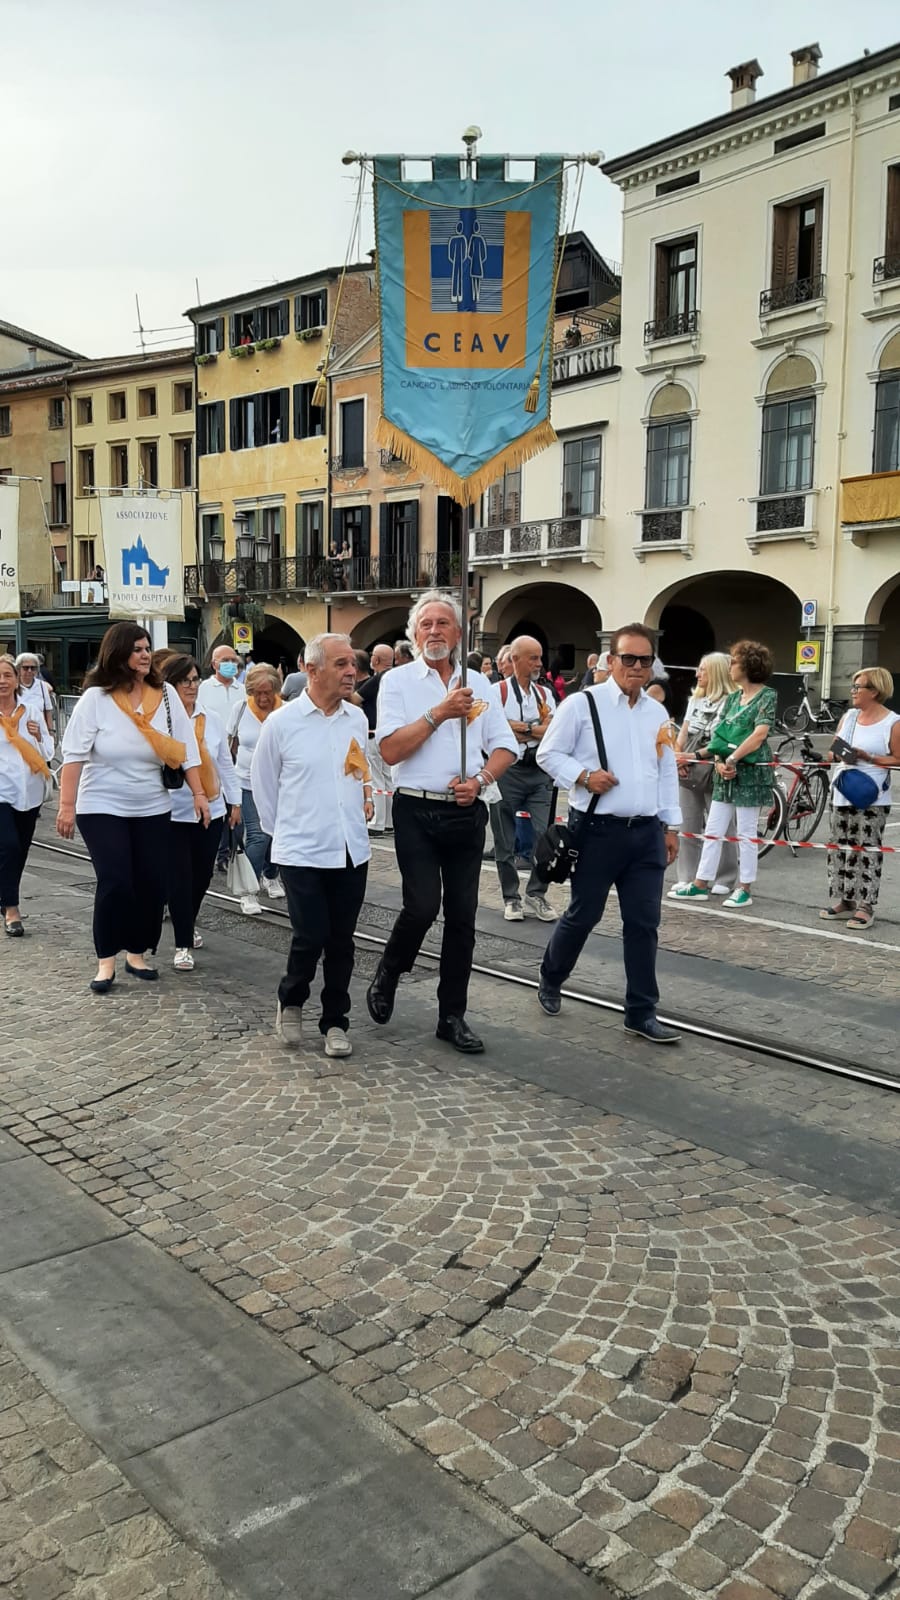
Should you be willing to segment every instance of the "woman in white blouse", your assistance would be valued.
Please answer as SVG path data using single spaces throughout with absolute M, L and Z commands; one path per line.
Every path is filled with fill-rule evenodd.
M 270 714 L 282 706 L 281 683 L 276 669 L 267 663 L 258 663 L 249 668 L 245 677 L 246 702 L 234 708 L 228 728 L 229 741 L 235 756 L 236 771 L 242 790 L 242 810 L 246 856 L 260 884 L 270 898 L 283 898 L 285 893 L 277 872 L 270 859 L 271 839 L 262 829 L 252 794 L 250 768 L 263 723 Z M 241 900 L 241 910 L 246 915 L 260 914 L 261 909 L 256 895 L 244 895 Z
M 145 952 L 157 949 L 166 894 L 172 782 L 188 782 L 195 812 L 205 828 L 209 822 L 209 804 L 201 783 L 199 754 L 190 722 L 177 694 L 165 689 L 151 662 L 151 644 L 144 629 L 133 622 L 119 622 L 107 629 L 83 693 L 67 725 L 64 738 L 57 831 L 64 838 L 73 839 L 76 822 L 89 850 L 97 879 L 92 926 L 99 971 L 89 987 L 96 993 L 107 993 L 115 980 L 116 954 L 124 949 L 126 971 L 137 978 L 154 981 L 159 973 L 146 963 Z
M 183 788 L 172 793 L 172 824 L 169 834 L 168 902 L 175 940 L 174 967 L 181 972 L 194 969 L 193 949 L 202 947 L 202 938 L 195 930 L 196 917 L 211 880 L 227 807 L 230 827 L 241 822 L 241 791 L 221 720 L 213 713 L 196 709 L 200 677 L 197 662 L 187 654 L 170 654 L 162 665 L 163 678 L 177 693 L 193 727 L 200 757 L 201 782 L 209 803 L 210 819 L 207 829 L 199 825 L 190 791 Z
M 53 753 L 53 741 L 40 712 L 24 704 L 14 658 L 0 654 L 0 911 L 3 915 L 6 936 L 23 937 L 24 929 L 19 910 L 19 893 L 21 880 L 44 793 L 44 783 L 49 774 L 48 759 Z

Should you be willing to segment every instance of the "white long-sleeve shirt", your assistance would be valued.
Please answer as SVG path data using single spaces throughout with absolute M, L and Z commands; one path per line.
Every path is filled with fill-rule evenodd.
M 63 742 L 63 762 L 82 763 L 75 813 L 142 817 L 171 812 L 171 791 L 163 787 L 160 760 L 150 743 L 104 689 L 92 686 L 83 692 L 67 724 Z M 185 770 L 200 766 L 199 753 L 188 716 L 176 691 L 168 684 L 165 689 L 171 720 L 171 736 L 186 746 Z M 161 700 L 150 724 L 159 733 L 169 733 L 165 701 Z
M 592 696 L 599 716 L 607 756 L 606 767 L 617 779 L 617 785 L 599 797 L 594 814 L 622 817 L 656 816 L 669 826 L 681 824 L 676 761 L 670 744 L 660 738 L 669 720 L 663 706 L 642 692 L 634 706 L 611 677 L 603 684 L 568 697 L 558 707 L 552 723 L 537 749 L 537 762 L 561 789 L 568 788 L 570 809 L 585 811 L 593 797 L 584 786 L 575 786 L 581 771 L 595 771 L 600 764 L 593 724 L 586 698 Z
M 460 675 L 457 667 L 446 686 L 437 671 L 420 656 L 414 663 L 385 672 L 379 689 L 376 739 L 380 750 L 384 738 L 420 719 L 428 709 L 433 711 L 453 688 L 459 687 Z M 439 725 L 411 756 L 391 768 L 394 787 L 407 787 L 435 792 L 447 791 L 450 783 L 461 774 L 461 718 L 451 718 Z M 519 746 L 492 685 L 479 671 L 467 673 L 467 686 L 473 690 L 474 702 L 484 701 L 484 711 L 466 727 L 466 775 L 470 778 L 479 772 L 492 751 L 499 749 L 509 750 L 518 758 Z
M 206 718 L 204 738 L 210 756 L 216 767 L 219 778 L 220 794 L 210 802 L 210 820 L 224 817 L 227 806 L 240 806 L 242 797 L 241 788 L 230 753 L 223 725 L 216 715 L 196 708 L 191 719 L 193 727 L 198 716 L 202 714 Z M 200 823 L 194 808 L 194 798 L 190 788 L 186 785 L 179 790 L 171 791 L 172 813 L 173 822 Z
M 0 729 L 0 802 L 10 805 L 15 811 L 28 811 L 38 808 L 44 800 L 44 778 L 39 774 L 32 773 L 22 756 Z M 54 740 L 47 730 L 42 710 L 26 704 L 25 713 L 18 723 L 17 733 L 47 760 L 54 754 Z M 36 740 L 29 732 L 26 723 L 30 719 L 40 725 L 41 733 Z M 26 703 L 20 696 L 18 705 Z
M 354 867 L 370 859 L 370 844 L 364 810 L 365 796 L 361 777 L 346 774 L 345 765 L 353 738 L 365 756 L 368 727 L 364 712 L 344 701 L 333 714 L 326 715 L 304 690 L 301 696 L 265 720 L 252 757 L 250 783 L 262 830 L 272 837 L 271 858 L 276 865 L 335 869 L 346 867 L 348 853 Z

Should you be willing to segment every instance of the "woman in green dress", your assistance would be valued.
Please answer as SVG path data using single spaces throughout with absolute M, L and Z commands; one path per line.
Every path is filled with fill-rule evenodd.
M 723 905 L 738 910 L 752 905 L 751 891 L 757 872 L 758 850 L 755 842 L 760 807 L 770 798 L 774 780 L 768 736 L 776 715 L 776 692 L 766 686 L 773 670 L 773 658 L 767 647 L 754 641 L 740 640 L 730 651 L 730 675 L 736 689 L 725 701 L 708 743 L 714 759 L 713 796 L 706 823 L 707 839 L 702 852 L 695 880 L 669 895 L 676 900 L 706 900 L 717 874 L 724 835 L 735 831 L 739 837 L 739 883 Z

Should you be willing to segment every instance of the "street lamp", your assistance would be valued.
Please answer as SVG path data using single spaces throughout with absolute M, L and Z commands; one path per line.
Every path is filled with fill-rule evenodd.
M 225 557 L 225 540 L 223 535 L 219 534 L 211 534 L 208 538 L 207 543 L 208 557 L 211 563 L 217 564 L 223 562 Z

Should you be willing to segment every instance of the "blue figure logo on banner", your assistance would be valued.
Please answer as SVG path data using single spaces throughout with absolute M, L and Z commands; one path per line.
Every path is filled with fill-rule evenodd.
M 122 550 L 122 582 L 127 587 L 148 587 L 165 588 L 168 582 L 169 568 L 160 568 L 153 560 L 141 536 L 132 547 Z
M 454 219 L 453 211 L 430 212 L 431 310 L 437 312 L 481 312 L 497 315 L 502 309 L 504 258 L 505 214 L 497 213 L 480 218 L 474 208 L 461 208 Z

